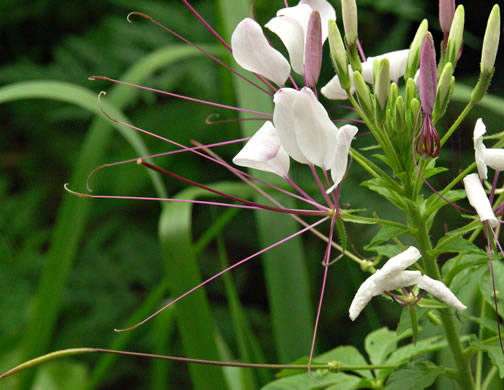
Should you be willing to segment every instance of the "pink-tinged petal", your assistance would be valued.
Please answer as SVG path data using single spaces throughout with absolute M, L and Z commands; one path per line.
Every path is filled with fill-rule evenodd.
M 408 249 L 393 257 L 389 259 L 385 265 L 381 268 L 380 273 L 383 278 L 390 276 L 404 270 L 408 267 L 415 263 L 421 256 L 421 254 L 417 248 L 410 246 Z
M 421 281 L 418 283 L 418 287 L 428 292 L 443 302 L 453 307 L 459 311 L 464 311 L 467 307 L 459 301 L 457 297 L 453 294 L 449 288 L 440 281 L 432 279 L 424 274 Z
M 382 292 L 386 291 L 390 291 L 414 285 L 418 283 L 422 280 L 422 275 L 420 271 L 410 271 L 406 270 L 390 276 L 387 278 L 381 279 L 377 279 L 377 286 Z
M 348 96 L 345 90 L 341 86 L 338 75 L 335 75 L 325 86 L 321 88 L 321 92 L 326 98 L 334 100 L 347 100 Z M 351 94 L 355 94 L 355 89 L 353 79 L 353 77 L 350 77 L 352 85 L 350 90 Z
M 287 49 L 292 67 L 295 72 L 303 76 L 304 68 L 305 31 L 302 26 L 295 18 L 288 16 L 279 16 L 281 17 L 276 17 L 271 20 L 264 26 L 273 32 L 280 38 Z
M 333 152 L 334 154 L 334 159 L 333 163 L 331 167 L 331 176 L 334 183 L 333 187 L 327 192 L 329 192 L 338 185 L 342 180 L 346 172 L 348 163 L 348 156 L 352 140 L 358 131 L 357 127 L 350 125 L 344 125 L 338 129 L 336 137 L 336 146 Z
M 491 206 L 490 202 L 480 181 L 478 174 L 474 173 L 466 176 L 463 180 L 468 200 L 471 205 L 476 211 L 482 223 L 483 222 L 488 221 L 492 227 L 496 227 L 498 224 L 497 218 L 496 218 Z
M 288 175 L 290 160 L 288 155 L 280 144 L 280 140 L 276 131 L 272 123 L 268 120 L 254 135 L 233 159 L 233 163 L 237 165 L 274 173 L 282 177 Z
M 389 60 L 390 68 L 390 76 L 391 80 L 397 83 L 399 78 L 403 76 L 405 72 L 409 53 L 409 49 L 401 50 L 387 53 L 374 57 L 369 57 L 366 62 L 362 63 L 362 76 L 367 83 L 372 84 L 373 82 L 373 67 L 374 61 L 379 61 L 384 58 L 386 58 Z
M 486 128 L 481 118 L 479 118 L 476 123 L 474 130 L 473 136 L 475 155 L 475 159 L 477 166 L 477 168 L 480 179 L 487 179 L 487 166 L 484 160 L 483 154 L 486 148 L 483 142 L 483 137 L 486 132 Z
M 455 10 L 455 0 L 439 0 L 439 19 L 442 32 L 447 35 L 449 33 L 454 16 Z
M 328 24 L 329 20 L 336 20 L 336 14 L 334 9 L 332 5 L 328 1 L 324 0 L 301 0 L 298 6 L 305 4 L 311 7 L 312 10 L 319 12 L 321 18 L 322 32 L 322 44 L 327 39 L 328 35 Z
M 337 129 L 328 116 L 327 112 L 309 88 L 305 87 L 299 91 L 287 88 L 282 89 L 276 93 L 274 97 L 275 107 L 273 115 L 273 120 L 283 147 L 292 158 L 301 163 L 312 164 L 325 169 L 330 168 L 333 161 L 333 152 L 336 145 L 336 139 Z
M 437 87 L 437 77 L 436 54 L 433 39 L 430 33 L 426 33 L 425 37 L 422 44 L 420 63 L 419 90 L 421 106 L 424 113 L 431 115 L 433 111 L 434 104 L 436 99 Z
M 231 44 L 234 60 L 243 68 L 252 72 L 257 73 L 271 80 L 280 86 L 284 85 L 290 73 L 290 66 L 288 62 L 281 53 L 270 46 L 258 23 L 248 17 L 238 24 L 232 35 Z
M 305 48 L 305 54 L 304 77 L 306 86 L 315 88 L 320 74 L 322 63 L 322 51 L 321 28 L 321 21 L 319 11 L 314 11 L 310 17 L 306 39 Z

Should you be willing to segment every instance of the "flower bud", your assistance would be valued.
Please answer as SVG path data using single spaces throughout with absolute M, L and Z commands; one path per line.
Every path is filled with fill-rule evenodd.
M 446 52 L 446 62 L 451 62 L 455 68 L 462 46 L 463 42 L 463 35 L 465 15 L 464 7 L 460 4 L 456 9 L 449 35 L 448 40 Z
M 432 36 L 428 31 L 425 35 L 422 45 L 420 64 L 419 86 L 420 98 L 423 112 L 429 115 L 432 114 L 436 97 L 437 83 L 436 58 L 436 54 L 433 41 Z
M 370 89 L 365 82 L 360 72 L 356 71 L 353 74 L 354 85 L 359 102 L 364 112 L 368 118 L 373 118 L 374 114 L 374 106 L 372 101 Z
M 439 0 L 439 19 L 442 32 L 446 35 L 449 34 L 454 16 L 455 10 L 455 0 Z
M 491 12 L 488 20 L 485 34 L 483 42 L 483 45 L 481 61 L 481 71 L 482 75 L 488 75 L 493 72 L 494 65 L 498 47 L 499 43 L 500 31 L 500 7 L 496 4 L 493 8 Z
M 342 14 L 346 41 L 349 46 L 355 46 L 358 35 L 358 23 L 356 1 L 354 0 L 341 0 Z
M 413 79 L 419 66 L 420 60 L 420 55 L 422 43 L 425 35 L 428 29 L 428 22 L 425 18 L 420 25 L 410 46 L 406 70 L 404 77 L 405 80 L 408 80 L 409 78 Z
M 335 20 L 329 20 L 329 36 L 330 56 L 334 67 L 338 75 L 339 81 L 342 88 L 348 91 L 351 87 L 351 83 L 348 65 L 348 60 L 343 41 Z
M 390 86 L 391 82 L 390 77 L 390 65 L 389 60 L 385 58 L 379 62 L 375 62 L 375 74 L 374 91 L 377 103 L 377 119 L 378 123 L 382 124 L 384 122 L 385 118 L 387 101 L 390 94 Z
M 405 116 L 405 104 L 402 96 L 398 96 L 395 103 L 394 108 L 394 120 L 395 124 L 394 127 L 398 132 L 402 132 L 404 128 L 406 123 Z
M 408 78 L 406 84 L 406 95 L 405 100 L 408 105 L 410 103 L 412 99 L 416 97 L 416 85 L 414 80 L 412 79 L 414 78 Z
M 318 11 L 313 11 L 310 17 L 307 30 L 305 48 L 305 53 L 304 74 L 305 84 L 310 87 L 315 88 L 320 74 L 322 63 L 322 35 L 321 18 Z
M 438 119 L 444 115 L 452 90 L 452 85 L 455 80 L 453 76 L 453 66 L 449 61 L 444 67 L 440 77 L 438 86 L 437 90 L 437 94 L 432 117 L 433 117 L 433 123 L 436 123 Z

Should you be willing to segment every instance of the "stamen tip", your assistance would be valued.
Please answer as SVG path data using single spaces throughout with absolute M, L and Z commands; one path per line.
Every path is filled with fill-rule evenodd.
M 130 12 L 127 16 L 127 20 L 129 23 L 133 23 L 132 19 L 131 18 L 133 15 L 140 16 L 151 21 L 152 21 L 152 18 L 148 15 L 144 13 L 136 11 L 132 11 L 134 12 Z
M 139 165 L 143 165 L 143 160 L 144 159 L 140 158 L 138 159 L 137 159 L 136 163 Z
M 96 76 L 91 76 L 87 78 L 89 79 L 87 80 L 91 81 L 95 81 L 96 80 Z

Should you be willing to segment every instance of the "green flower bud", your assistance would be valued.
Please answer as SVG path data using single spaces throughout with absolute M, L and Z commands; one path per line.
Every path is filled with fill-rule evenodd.
M 358 35 L 358 23 L 356 1 L 354 0 L 341 0 L 342 14 L 346 41 L 349 46 L 355 46 Z
M 407 81 L 409 77 L 413 79 L 419 66 L 420 60 L 420 55 L 422 43 L 425 35 L 428 29 L 428 22 L 425 18 L 420 25 L 410 46 L 407 65 L 404 77 Z
M 448 40 L 445 61 L 446 63 L 451 62 L 454 67 L 455 67 L 463 42 L 463 35 L 465 15 L 464 7 L 460 4 L 456 9 Z
M 436 99 L 433 111 L 432 118 L 434 124 L 444 115 L 452 90 L 452 83 L 454 83 L 453 71 L 453 67 L 451 63 L 447 63 L 444 67 L 438 82 Z
M 369 88 L 362 77 L 361 73 L 359 71 L 355 71 L 353 74 L 354 85 L 358 99 L 363 111 L 368 118 L 374 118 L 374 107 L 372 99 L 372 95 Z
M 406 84 L 406 97 L 405 99 L 407 104 L 409 105 L 412 99 L 416 97 L 416 85 L 413 79 L 414 78 L 408 78 Z
M 398 96 L 396 100 L 395 99 L 394 114 L 394 120 L 395 124 L 394 128 L 399 132 L 401 132 L 404 128 L 406 123 L 405 112 L 405 104 L 402 96 Z
M 390 77 L 390 65 L 389 60 L 385 58 L 380 61 L 375 61 L 375 70 L 374 91 L 377 104 L 376 117 L 378 123 L 383 124 L 385 120 L 386 109 L 388 98 L 390 94 L 390 86 L 391 82 Z
M 481 67 L 480 67 L 482 75 L 487 75 L 491 73 L 494 67 L 497 52 L 499 43 L 500 31 L 500 7 L 496 4 L 493 8 L 491 12 L 488 20 L 485 34 L 483 42 L 483 45 L 481 61 Z
M 348 66 L 348 60 L 346 52 L 341 35 L 337 26 L 335 20 L 329 20 L 328 29 L 328 35 L 330 50 L 330 55 L 332 63 L 335 69 L 339 79 L 341 87 L 347 91 L 349 91 L 351 87 L 351 83 L 349 71 Z

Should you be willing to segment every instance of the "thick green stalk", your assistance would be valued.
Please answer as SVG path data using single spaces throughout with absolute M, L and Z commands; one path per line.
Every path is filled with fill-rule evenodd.
M 453 357 L 456 367 L 457 375 L 457 379 L 462 389 L 473 390 L 474 386 L 471 370 L 468 359 L 463 352 L 462 346 L 459 333 L 454 321 L 454 317 L 449 314 L 446 310 L 439 310 L 443 331 Z M 436 258 L 429 254 L 432 247 L 424 219 L 416 208 L 409 208 L 409 215 L 412 221 L 418 230 L 416 236 L 419 249 L 422 255 L 425 270 L 428 276 L 438 280 L 442 279 L 441 274 L 436 262 Z

